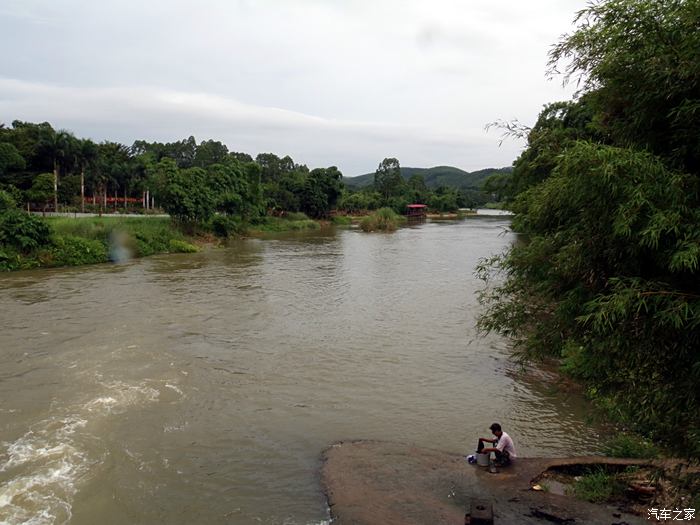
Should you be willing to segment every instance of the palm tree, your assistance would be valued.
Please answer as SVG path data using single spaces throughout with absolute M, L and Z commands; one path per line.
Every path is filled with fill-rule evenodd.
M 51 128 L 45 130 L 41 142 L 42 146 L 47 149 L 52 160 L 53 167 L 54 187 L 54 211 L 58 212 L 58 181 L 61 164 L 65 162 L 70 156 L 71 152 L 74 148 L 76 141 L 75 137 L 70 132 L 63 130 L 55 131 Z
M 81 213 L 85 211 L 85 168 L 93 165 L 98 155 L 97 145 L 89 139 L 78 140 L 78 147 L 76 150 L 76 159 L 81 171 Z

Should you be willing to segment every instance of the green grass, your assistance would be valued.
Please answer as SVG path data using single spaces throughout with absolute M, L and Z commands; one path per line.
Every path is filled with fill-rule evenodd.
M 185 236 L 168 218 L 154 217 L 95 217 L 85 218 L 52 217 L 44 219 L 51 229 L 50 242 L 28 252 L 22 253 L 5 246 L 0 246 L 0 270 L 15 270 L 45 267 L 73 266 L 106 262 L 110 261 L 110 247 L 117 239 L 131 256 L 140 257 L 161 253 L 190 253 L 198 251 L 197 247 L 187 241 Z
M 395 211 L 390 208 L 382 208 L 364 218 L 360 221 L 360 227 L 364 232 L 381 231 L 388 232 L 395 231 L 399 225 L 406 221 L 405 217 L 398 215 Z
M 84 218 L 50 217 L 45 219 L 57 235 L 71 235 L 84 238 L 108 241 L 111 233 L 116 230 L 124 232 L 130 235 L 140 235 L 146 237 L 165 237 L 182 239 L 183 235 L 173 226 L 171 220 L 166 217 L 94 217 Z
M 195 253 L 199 251 L 198 247 L 185 241 L 180 240 L 176 239 L 171 239 L 169 242 L 169 251 L 172 253 Z
M 337 215 L 332 218 L 332 223 L 336 225 L 343 226 L 351 225 L 352 223 L 352 218 L 348 216 Z
M 621 433 L 608 440 L 603 446 L 603 451 L 606 456 L 613 457 L 650 459 L 659 457 L 660 453 L 660 449 L 651 442 L 641 437 L 634 434 Z
M 579 499 L 595 503 L 602 503 L 622 494 L 624 490 L 624 484 L 619 481 L 615 475 L 607 473 L 604 469 L 600 468 L 580 477 L 574 484 L 572 488 L 573 494 Z
M 298 231 L 320 229 L 319 222 L 309 219 L 305 214 L 290 214 L 286 217 L 274 217 L 268 216 L 258 219 L 255 224 L 250 227 L 250 232 L 265 232 L 263 233 L 275 232 Z

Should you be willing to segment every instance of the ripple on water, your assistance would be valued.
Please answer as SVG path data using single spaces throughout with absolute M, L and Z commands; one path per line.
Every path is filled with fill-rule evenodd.
M 160 396 L 160 391 L 151 384 L 144 382 L 132 384 L 122 381 L 98 383 L 101 393 L 81 404 L 56 410 L 57 414 L 32 425 L 29 431 L 14 441 L 1 443 L 4 450 L 0 450 L 0 522 L 9 524 L 22 523 L 37 525 L 62 524 L 70 521 L 72 514 L 72 502 L 81 482 L 88 480 L 92 469 L 97 467 L 106 451 L 101 453 L 94 450 L 94 441 L 91 437 L 92 428 L 103 423 L 105 419 L 133 408 L 156 402 Z M 162 386 L 182 394 L 181 388 L 167 382 Z
M 448 450 L 467 450 L 494 419 L 503 423 L 524 456 L 586 451 L 597 437 L 584 424 L 586 410 L 549 388 L 547 377 L 531 382 L 509 372 L 506 342 L 474 332 L 479 284 L 472 273 L 479 258 L 501 252 L 513 239 L 499 234 L 505 220 L 477 220 L 404 229 L 393 235 L 367 235 L 358 231 L 341 231 L 336 235 L 290 236 L 273 241 L 236 240 L 226 249 L 144 259 L 116 269 L 94 268 L 38 273 L 0 297 L 1 324 L 0 353 L 2 416 L 14 424 L 10 431 L 0 427 L 0 481 L 4 490 L 0 507 L 0 521 L 20 521 L 8 515 L 60 522 L 73 512 L 76 525 L 114 516 L 146 522 L 322 523 L 328 513 L 318 486 L 319 451 L 335 440 L 359 438 L 398 440 Z M 35 460 L 14 463 L 21 449 Z M 68 424 L 85 420 L 70 433 Z M 40 400 L 56 400 L 48 410 Z M 18 496 L 22 490 L 37 501 Z M 0 279 L 22 281 L 19 275 Z

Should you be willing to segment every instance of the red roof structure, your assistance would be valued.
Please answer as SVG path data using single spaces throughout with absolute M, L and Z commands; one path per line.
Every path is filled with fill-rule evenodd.
M 407 211 L 406 213 L 407 217 L 412 218 L 425 219 L 427 212 L 427 205 L 423 204 L 408 204 L 407 207 Z

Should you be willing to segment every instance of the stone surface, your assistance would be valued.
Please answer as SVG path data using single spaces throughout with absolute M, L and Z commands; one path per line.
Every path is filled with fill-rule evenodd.
M 395 443 L 370 441 L 338 442 L 323 453 L 322 483 L 328 498 L 334 525 L 436 525 L 440 524 L 461 525 L 475 498 L 492 504 L 494 525 L 559 523 L 582 524 L 634 524 L 649 523 L 645 518 L 624 513 L 613 507 L 588 503 L 570 497 L 530 490 L 531 481 L 552 466 L 599 463 L 624 465 L 640 464 L 639 460 L 619 460 L 595 457 L 556 459 L 545 458 L 521 459 L 493 474 L 486 469 L 469 463 L 460 455 Z

